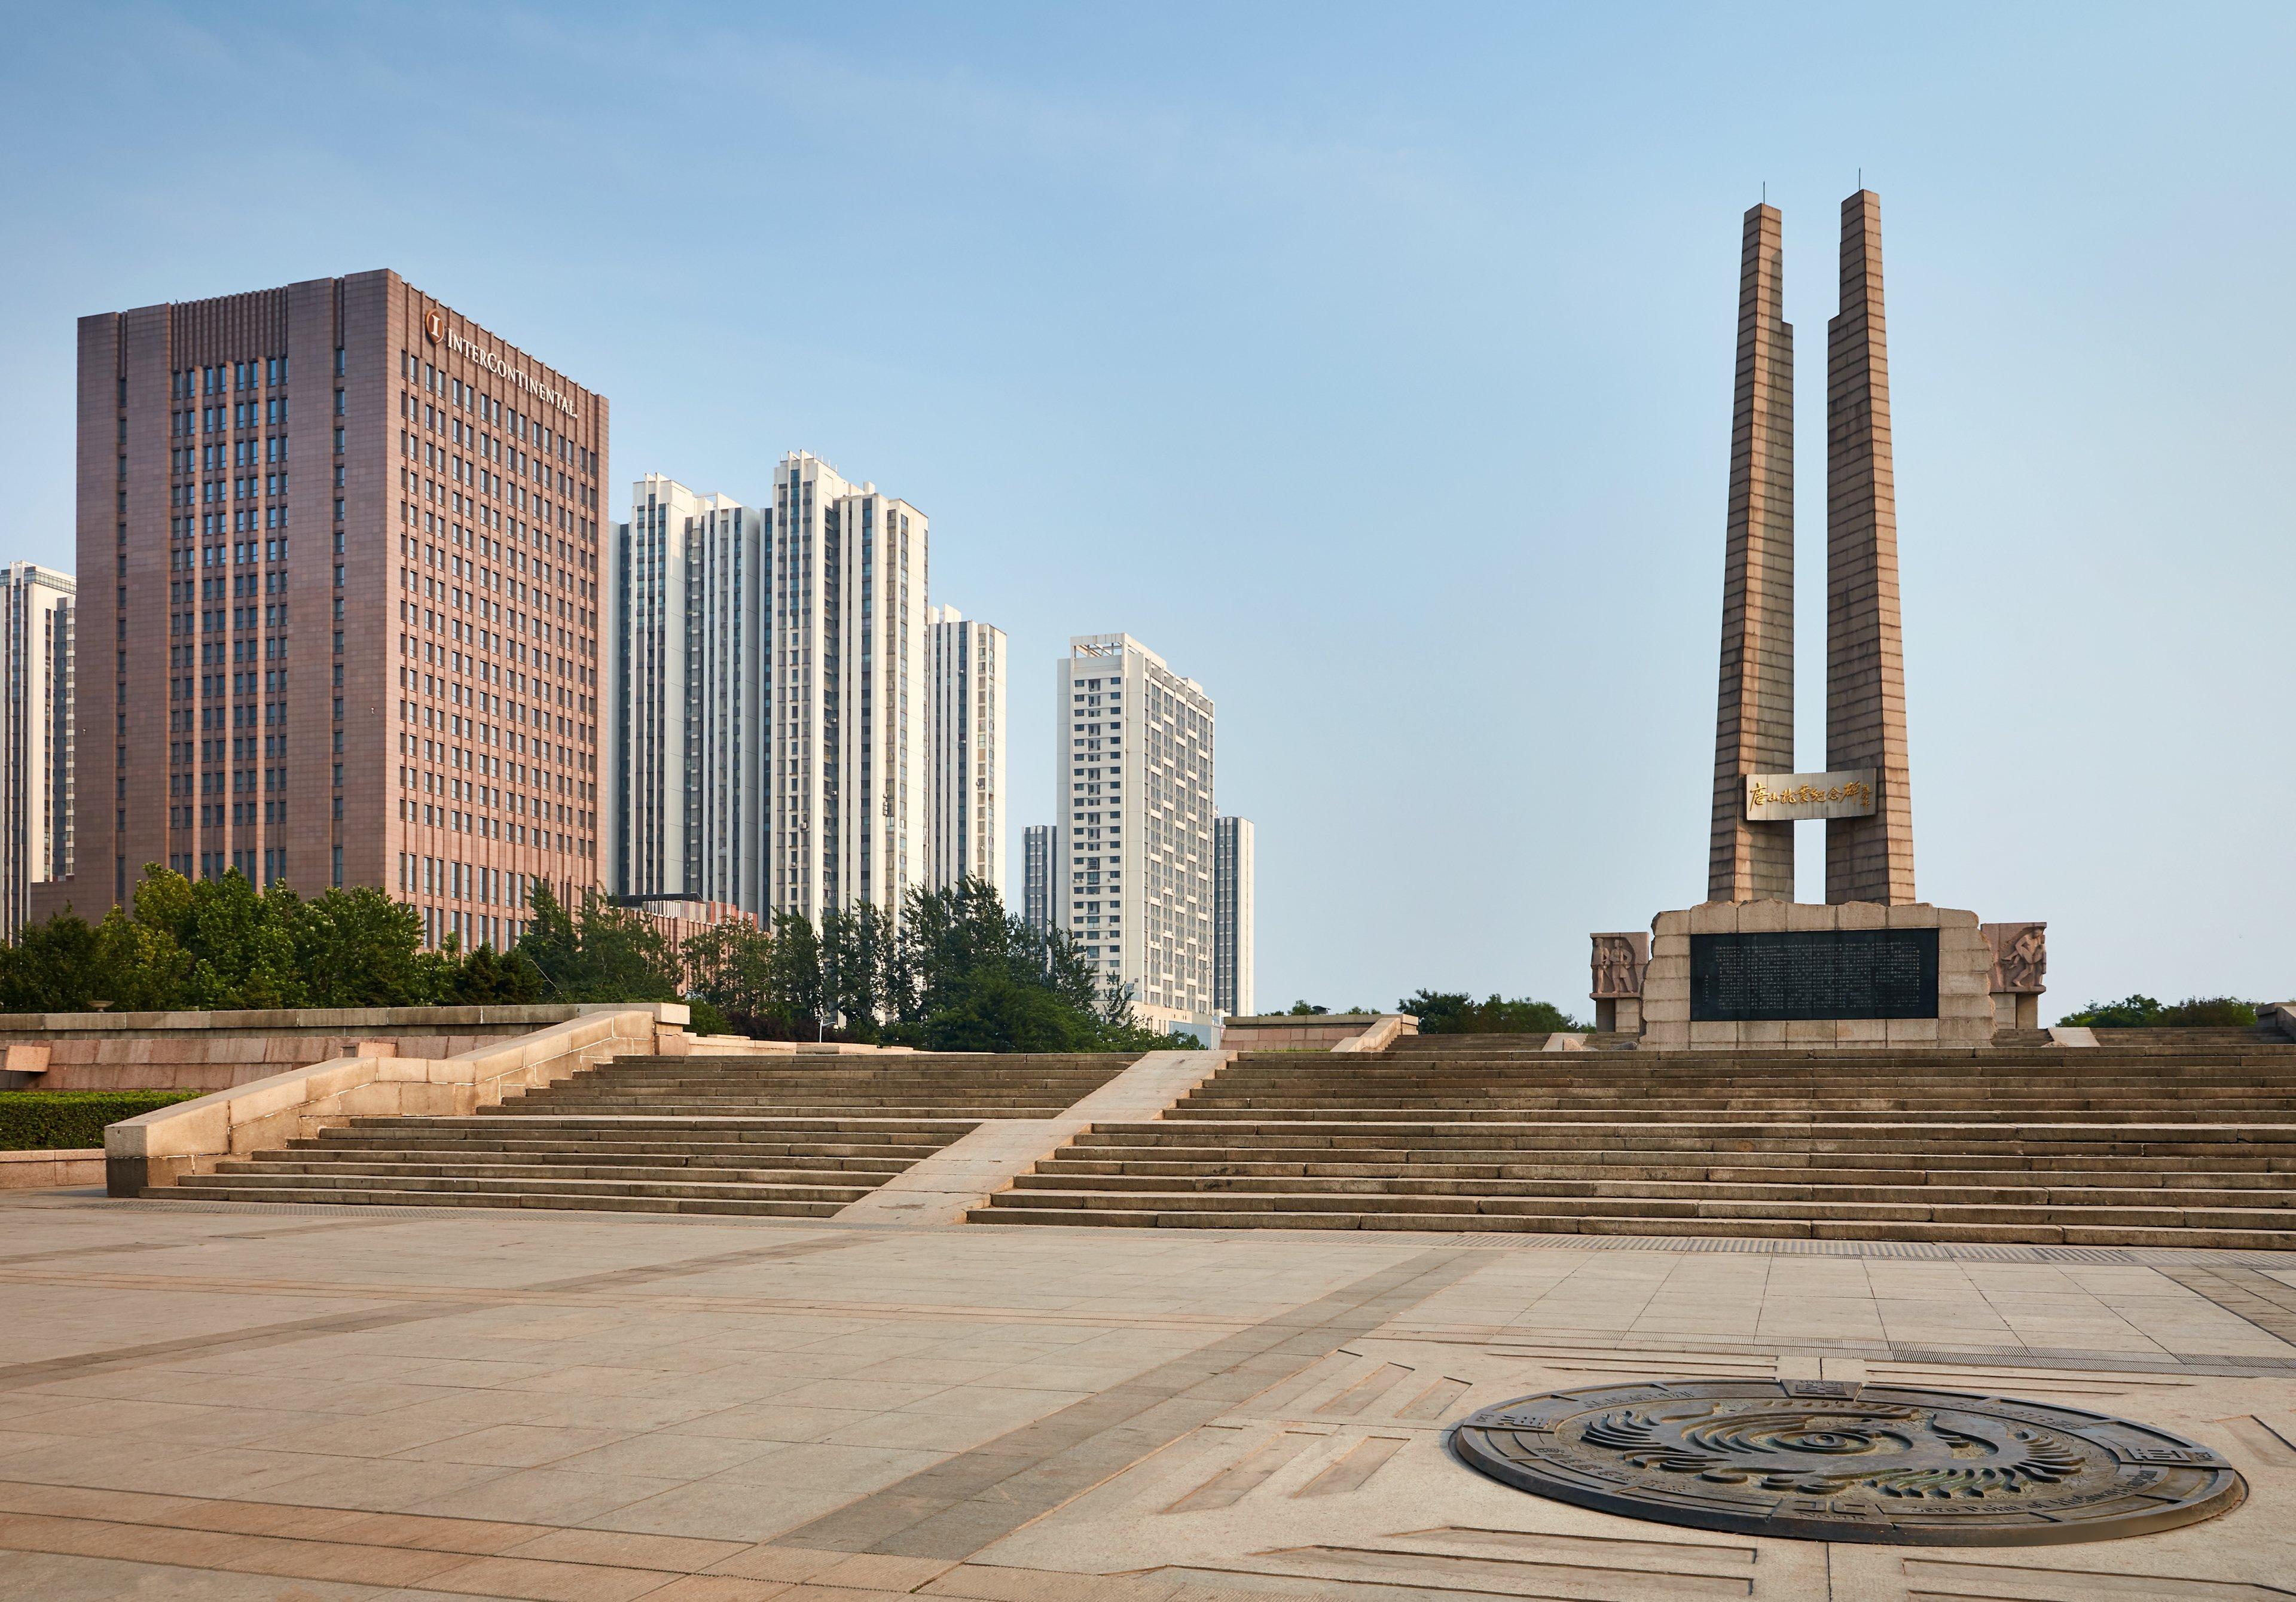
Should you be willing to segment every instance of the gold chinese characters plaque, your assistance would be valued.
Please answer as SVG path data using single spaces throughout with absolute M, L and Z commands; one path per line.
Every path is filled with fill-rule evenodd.
M 1870 768 L 1821 773 L 1746 776 L 1746 817 L 1751 822 L 1867 817 L 1875 812 L 1877 772 Z

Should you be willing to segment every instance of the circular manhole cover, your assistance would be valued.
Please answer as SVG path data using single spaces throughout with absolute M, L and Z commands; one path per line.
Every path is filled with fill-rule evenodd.
M 2079 1409 L 1970 1393 L 1829 1382 L 1698 1380 L 1608 1385 L 1529 1396 L 1479 1411 L 1454 1429 L 1451 1448 L 1471 1467 L 1522 1491 L 1628 1516 L 1748 1534 L 1916 1545 L 2032 1545 L 2088 1540 L 2152 1532 L 2212 1517 L 2239 1506 L 2246 1492 L 2241 1475 L 2216 1451 L 2153 1427 Z

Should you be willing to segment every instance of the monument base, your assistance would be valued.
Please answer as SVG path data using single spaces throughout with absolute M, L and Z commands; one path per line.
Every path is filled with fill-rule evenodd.
M 1991 982 L 1995 958 L 1974 913 L 1918 903 L 1892 906 L 1869 902 L 1817 905 L 1770 900 L 1710 903 L 1657 915 L 1648 966 L 1641 982 L 1642 1047 L 1648 1049 L 1742 1049 L 1751 1047 L 1980 1047 L 1989 1045 L 1997 1023 Z

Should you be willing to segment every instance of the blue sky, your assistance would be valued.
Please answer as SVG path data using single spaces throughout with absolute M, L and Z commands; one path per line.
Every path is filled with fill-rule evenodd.
M 1802 767 L 1823 766 L 1823 326 L 1835 308 L 1837 205 L 1864 177 L 1883 202 L 1919 886 L 1928 900 L 2052 924 L 2052 1007 L 2126 992 L 2296 994 L 2296 544 L 2291 505 L 2295 12 L 2284 6 L 1480 6 L 94 5 L 17 12 L 0 79 L 7 251 L 0 261 L 0 469 L 14 490 L 9 555 L 70 565 L 72 323 L 77 315 L 388 266 L 612 398 L 614 480 L 660 470 L 701 489 L 756 498 L 780 453 L 804 447 L 932 515 L 934 597 L 1006 628 L 1013 645 L 1012 830 L 1052 815 L 1053 665 L 1070 633 L 1130 631 L 1218 703 L 1218 800 L 1259 825 L 1259 1002 L 1388 1003 L 1418 985 L 1541 996 L 1585 1011 L 1587 932 L 1634 927 L 1702 895 L 1740 213 L 1764 193 L 1785 213 L 1787 315 L 1799 333 Z M 1822 826 L 1804 826 L 1802 894 L 1822 895 Z

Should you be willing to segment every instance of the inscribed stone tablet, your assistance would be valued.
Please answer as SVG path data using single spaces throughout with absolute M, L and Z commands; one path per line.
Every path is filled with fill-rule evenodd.
M 1939 934 L 1935 928 L 1693 934 L 1690 937 L 1691 1021 L 1708 1022 L 1934 1018 L 1938 1016 Z

